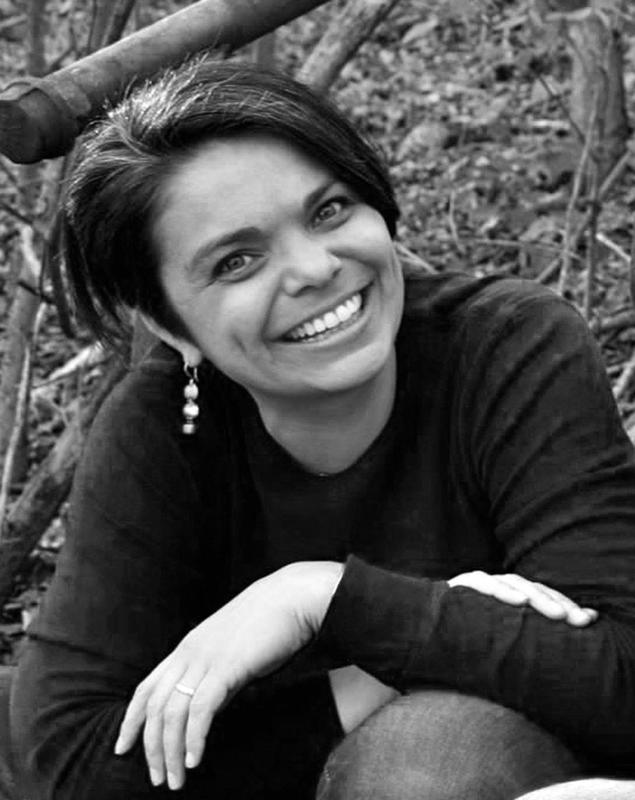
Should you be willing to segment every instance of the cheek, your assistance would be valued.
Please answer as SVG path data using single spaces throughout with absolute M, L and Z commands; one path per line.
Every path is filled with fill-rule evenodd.
M 231 359 L 237 352 L 248 353 L 259 346 L 263 339 L 267 318 L 266 314 L 268 307 L 261 293 L 250 291 L 232 291 L 240 287 L 225 287 L 218 293 L 213 286 L 208 292 L 203 292 L 196 301 L 196 311 L 190 318 L 195 334 L 210 356 L 214 354 L 217 361 Z

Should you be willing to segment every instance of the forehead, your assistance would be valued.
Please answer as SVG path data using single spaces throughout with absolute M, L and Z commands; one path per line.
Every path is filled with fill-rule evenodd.
M 304 185 L 310 193 L 311 187 L 307 185 L 331 176 L 329 168 L 321 164 L 287 141 L 270 136 L 244 135 L 229 139 L 216 139 L 202 144 L 175 163 L 162 188 L 162 208 L 184 200 L 217 200 L 220 212 L 230 198 L 241 196 L 257 201 L 266 199 L 269 204 L 278 197 L 273 190 L 300 191 Z

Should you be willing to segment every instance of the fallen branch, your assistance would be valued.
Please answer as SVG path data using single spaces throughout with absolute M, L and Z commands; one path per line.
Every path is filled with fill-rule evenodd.
M 2 466 L 2 473 L 0 483 L 0 521 L 5 518 L 15 465 L 24 431 L 29 403 L 29 396 L 32 362 L 32 347 L 28 346 L 25 351 L 17 394 L 13 423 L 13 428 L 10 435 Z M 36 336 L 43 318 L 44 306 L 40 304 L 35 320 L 32 341 Z M 0 541 L 2 532 L 0 527 Z
M 100 112 L 105 101 L 115 102 L 127 86 L 150 77 L 161 69 L 184 60 L 187 56 L 216 46 L 229 45 L 234 47 L 246 44 L 320 5 L 327 0 L 296 0 L 289 2 L 270 0 L 200 0 L 120 40 L 41 79 L 20 78 L 0 93 L 0 150 L 16 162 L 27 163 L 62 155 L 70 150 L 75 138 L 91 118 Z
M 0 33 L 15 26 L 15 25 L 23 23 L 26 19 L 26 15 L 22 13 L 23 14 L 16 14 L 1 21 L 0 22 Z
M 606 333 L 614 333 L 628 327 L 635 327 L 635 310 L 630 309 L 620 311 L 603 320 L 599 321 L 595 320 L 591 322 L 591 329 L 595 334 Z
M 16 434 L 20 434 L 22 430 L 16 432 L 16 426 L 19 421 L 19 397 L 23 389 L 23 382 L 25 378 L 25 363 L 29 360 L 37 313 L 41 303 L 39 295 L 31 291 L 25 290 L 19 283 L 9 312 L 7 326 L 8 337 L 5 343 L 0 380 L 0 475 L 5 476 L 5 463 L 10 444 Z M 22 261 L 20 272 L 20 280 L 30 286 L 39 287 L 40 263 L 33 244 L 33 231 L 28 227 L 23 225 L 20 229 L 21 248 L 20 253 Z M 11 482 L 13 475 L 9 475 L 1 480 Z M 11 466 L 16 463 L 14 458 Z
M 64 364 L 53 371 L 49 376 L 34 387 L 33 394 L 36 395 L 39 390 L 54 383 L 72 376 L 83 369 L 93 367 L 99 364 L 106 359 L 106 354 L 102 346 L 98 343 L 94 343 L 85 347 L 68 361 Z
M 103 401 L 125 373 L 126 369 L 122 362 L 116 359 L 109 365 L 96 391 L 84 409 L 76 415 L 28 483 L 8 515 L 0 542 L 0 607 L 9 599 L 16 573 L 21 569 L 29 555 L 58 512 L 70 489 L 75 468 L 80 455 L 85 435 Z
M 342 68 L 372 32 L 376 26 L 390 11 L 399 0 L 349 0 L 341 12 L 333 17 L 323 35 L 296 76 L 298 80 L 309 85 L 317 91 L 326 92 L 337 76 Z

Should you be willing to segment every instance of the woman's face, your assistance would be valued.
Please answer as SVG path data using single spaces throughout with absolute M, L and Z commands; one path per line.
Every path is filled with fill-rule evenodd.
M 166 181 L 152 232 L 158 248 L 161 280 L 166 293 L 191 335 L 192 343 L 182 342 L 180 349 L 193 361 L 203 356 L 262 401 L 345 391 L 363 384 L 388 368 L 402 311 L 404 282 L 384 218 L 324 168 L 281 140 L 257 136 L 213 141 L 199 149 Z

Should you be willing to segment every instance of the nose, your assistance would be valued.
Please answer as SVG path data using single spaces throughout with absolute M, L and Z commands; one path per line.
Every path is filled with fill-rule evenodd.
M 287 242 L 281 255 L 282 278 L 284 291 L 291 296 L 297 295 L 308 289 L 320 288 L 331 282 L 341 270 L 342 264 L 339 258 L 324 243 L 309 236 L 295 236 L 292 241 Z

